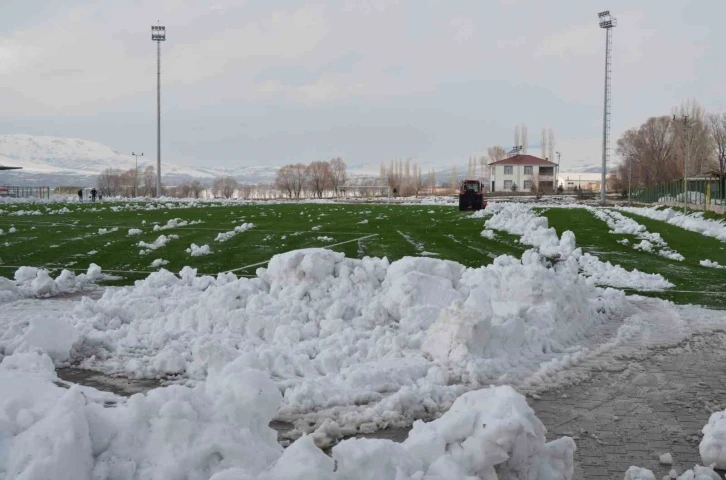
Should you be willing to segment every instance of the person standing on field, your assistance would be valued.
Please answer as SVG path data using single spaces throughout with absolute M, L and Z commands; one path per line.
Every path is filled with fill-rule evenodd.
M 94 202 L 96 201 L 97 191 L 94 186 L 94 188 L 91 190 L 90 194 L 91 193 L 92 202 Z
M 82 202 L 83 198 L 83 191 L 82 189 L 78 191 L 79 202 Z

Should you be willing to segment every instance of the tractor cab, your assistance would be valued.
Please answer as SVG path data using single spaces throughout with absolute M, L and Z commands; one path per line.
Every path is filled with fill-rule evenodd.
M 486 208 L 486 202 L 483 197 L 483 183 L 478 180 L 465 180 L 460 183 L 459 200 L 459 211 L 472 210 L 478 210 Z

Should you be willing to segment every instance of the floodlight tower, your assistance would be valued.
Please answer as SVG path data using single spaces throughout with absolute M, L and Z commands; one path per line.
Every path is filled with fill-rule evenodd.
M 137 189 L 138 185 L 138 157 L 144 155 L 143 152 L 139 154 L 132 152 L 132 154 L 135 158 L 135 172 L 134 179 L 135 183 L 134 188 L 134 198 L 138 197 L 138 193 Z
M 157 198 L 161 196 L 161 154 L 160 141 L 161 137 L 160 108 L 160 47 L 161 42 L 166 40 L 166 35 L 165 26 L 151 26 L 151 40 L 157 42 L 157 177 L 156 194 Z
M 611 109 L 611 97 L 612 47 L 612 30 L 617 24 L 616 18 L 611 16 L 609 11 L 603 11 L 598 14 L 600 27 L 606 30 L 605 78 L 603 129 L 602 175 L 601 176 L 601 203 L 605 205 L 606 199 L 606 184 L 607 166 L 609 158 L 610 117 Z

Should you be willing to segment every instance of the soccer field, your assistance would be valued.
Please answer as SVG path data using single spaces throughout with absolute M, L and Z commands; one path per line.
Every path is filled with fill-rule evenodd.
M 496 241 L 481 239 L 482 220 L 472 221 L 452 207 L 430 206 L 312 204 L 263 204 L 245 205 L 206 202 L 191 205 L 183 203 L 149 204 L 144 203 L 54 204 L 40 206 L 6 205 L 0 220 L 0 229 L 7 232 L 13 227 L 18 231 L 1 237 L 2 276 L 11 276 L 18 266 L 43 267 L 54 270 L 64 268 L 85 271 L 91 261 L 99 265 L 106 271 L 122 278 L 111 283 L 128 284 L 160 268 L 151 266 L 154 260 L 161 259 L 168 270 L 178 271 L 185 266 L 197 267 L 199 275 L 231 271 L 239 275 L 252 275 L 257 267 L 264 266 L 273 255 L 294 249 L 324 247 L 345 253 L 350 258 L 387 256 L 391 261 L 406 256 L 429 256 L 453 260 L 468 266 L 487 264 L 499 254 L 521 255 L 524 248 L 500 238 Z M 187 250 L 191 244 L 208 245 L 211 253 L 193 257 Z M 216 239 L 220 233 L 231 232 L 245 224 L 255 225 L 222 241 Z M 140 246 L 141 242 L 153 245 L 163 234 L 169 242 L 154 250 Z
M 161 268 L 177 272 L 187 265 L 196 268 L 199 274 L 215 274 L 230 271 L 239 276 L 251 276 L 275 254 L 302 248 L 323 247 L 342 252 L 349 258 L 386 257 L 392 261 L 407 256 L 427 256 L 455 261 L 470 267 L 488 265 L 500 254 L 519 256 L 531 246 L 520 243 L 518 236 L 499 230 L 490 239 L 481 236 L 486 218 L 471 218 L 471 213 L 461 212 L 450 206 L 414 205 L 367 205 L 320 203 L 246 204 L 220 202 L 108 203 L 89 204 L 5 204 L 0 210 L 0 275 L 11 277 L 19 266 L 43 267 L 55 274 L 63 268 L 83 272 L 94 262 L 115 278 L 105 283 L 112 285 L 127 285 Z M 586 209 L 549 207 L 538 210 L 560 234 L 566 230 L 574 231 L 579 247 L 602 260 L 628 269 L 661 275 L 676 286 L 663 292 L 637 292 L 669 299 L 679 303 L 693 303 L 721 308 L 726 307 L 725 269 L 705 268 L 700 262 L 706 259 L 726 266 L 726 243 L 692 231 L 630 213 L 623 213 L 653 233 L 657 233 L 670 248 L 685 257 L 678 261 L 633 248 L 640 240 L 635 234 L 611 234 L 607 223 Z M 202 248 L 202 255 L 192 255 L 191 244 Z

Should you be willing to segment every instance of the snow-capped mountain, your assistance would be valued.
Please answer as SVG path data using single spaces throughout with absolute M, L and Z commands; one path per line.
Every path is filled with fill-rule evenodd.
M 109 168 L 124 170 L 133 169 L 136 161 L 132 155 L 117 152 L 105 145 L 84 139 L 14 134 L 0 136 L 0 165 L 22 167 L 22 169 L 2 172 L 2 183 L 12 183 L 55 186 L 62 185 L 82 185 L 94 183 L 97 175 Z M 171 185 L 194 179 L 210 181 L 215 177 L 231 175 L 241 182 L 251 183 L 265 181 L 269 181 L 274 178 L 276 167 L 266 166 L 245 166 L 233 168 L 193 167 L 166 162 L 162 162 L 162 175 L 165 183 Z M 154 156 L 139 157 L 139 168 L 156 164 Z

